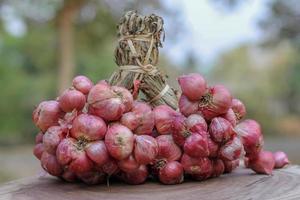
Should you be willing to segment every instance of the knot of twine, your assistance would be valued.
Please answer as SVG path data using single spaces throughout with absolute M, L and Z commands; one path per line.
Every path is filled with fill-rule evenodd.
M 150 34 L 138 35 L 130 35 L 122 36 L 119 40 L 119 42 L 124 40 L 127 41 L 128 46 L 134 57 L 138 65 L 127 65 L 119 66 L 119 70 L 129 71 L 142 74 L 146 74 L 152 76 L 159 74 L 159 71 L 157 67 L 151 64 L 149 64 L 149 61 L 153 47 L 154 43 L 154 38 L 152 33 L 148 33 Z M 150 45 L 143 62 L 140 61 L 139 56 L 133 44 L 132 40 L 150 42 Z M 167 83 L 162 91 L 148 102 L 150 103 L 161 98 L 167 93 L 170 88 L 170 87 Z M 141 75 L 140 80 L 144 79 Z

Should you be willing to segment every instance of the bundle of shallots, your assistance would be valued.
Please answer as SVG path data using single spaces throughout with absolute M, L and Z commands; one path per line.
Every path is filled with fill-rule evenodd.
M 44 101 L 37 106 L 33 113 L 33 121 L 40 131 L 36 137 L 36 144 L 33 151 L 35 156 L 40 160 L 42 168 L 50 174 L 69 182 L 81 181 L 88 184 L 95 184 L 102 183 L 111 177 L 115 177 L 120 180 L 130 184 L 142 184 L 149 178 L 156 179 L 165 184 L 175 184 L 182 183 L 185 177 L 200 181 L 210 178 L 217 177 L 225 173 L 229 173 L 239 166 L 240 158 L 244 158 L 246 167 L 250 168 L 258 173 L 271 174 L 273 169 L 283 167 L 289 163 L 286 153 L 280 152 L 273 153 L 263 150 L 263 138 L 260 126 L 255 120 L 239 121 L 244 118 L 246 111 L 244 104 L 239 99 L 234 99 L 226 88 L 221 85 L 209 87 L 203 77 L 198 74 L 189 74 L 178 78 L 182 93 L 179 103 L 179 112 L 167 105 L 162 105 L 151 107 L 148 103 L 134 99 L 129 90 L 119 86 L 113 86 L 105 81 L 100 81 L 94 85 L 86 76 L 78 76 L 73 79 L 72 87 L 64 91 L 56 100 Z

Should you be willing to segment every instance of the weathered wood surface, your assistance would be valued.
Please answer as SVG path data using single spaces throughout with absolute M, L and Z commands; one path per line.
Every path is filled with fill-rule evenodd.
M 189 181 L 179 185 L 168 186 L 153 182 L 147 182 L 146 184 L 135 186 L 127 185 L 120 183 L 111 183 L 110 188 L 105 185 L 89 186 L 82 184 L 74 184 L 66 183 L 52 177 L 44 177 L 40 178 L 36 177 L 22 179 L 15 181 L 9 182 L 0 186 L 0 199 L 25 200 L 74 200 L 78 199 L 89 200 L 96 200 L 104 199 L 109 200 L 128 199 L 132 200 L 139 199 L 151 200 L 166 199 L 176 200 L 177 199 L 184 200 L 188 199 L 199 200 L 210 199 L 208 200 L 233 199 L 270 199 L 274 200 L 279 199 L 300 199 L 300 166 L 293 165 L 281 170 L 276 170 L 273 176 L 257 175 L 247 169 L 240 168 L 231 174 L 201 182 L 195 182 Z

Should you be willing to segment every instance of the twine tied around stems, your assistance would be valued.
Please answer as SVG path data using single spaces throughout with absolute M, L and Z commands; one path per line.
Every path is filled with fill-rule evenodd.
M 119 70 L 129 71 L 142 74 L 146 74 L 152 76 L 159 74 L 159 71 L 157 67 L 151 64 L 149 64 L 149 60 L 151 55 L 152 47 L 153 49 L 154 40 L 153 36 L 150 32 L 149 34 L 141 35 L 130 35 L 124 36 L 118 40 L 120 41 L 127 41 L 128 46 L 134 57 L 138 65 L 125 65 L 119 66 Z M 150 45 L 146 55 L 143 61 L 141 62 L 139 57 L 133 44 L 132 40 L 143 41 L 150 42 Z M 148 102 L 150 103 L 161 98 L 162 97 L 167 93 L 170 88 L 171 87 L 167 84 L 166 84 L 163 90 L 160 91 L 159 94 L 154 97 L 150 100 Z M 144 76 L 135 77 L 138 79 L 136 80 L 142 80 Z
M 165 104 L 175 109 L 178 107 L 178 99 L 175 90 L 170 87 L 166 81 L 166 77 L 157 66 L 159 55 L 159 50 L 162 46 L 162 41 L 164 41 L 165 35 L 163 24 L 164 24 L 163 19 L 159 16 L 152 14 L 148 16 L 144 16 L 134 11 L 127 11 L 121 18 L 117 26 L 118 32 L 117 30 L 118 41 L 114 52 L 116 64 L 120 67 L 112 74 L 108 82 L 112 85 L 123 86 L 132 92 L 136 99 L 140 90 L 145 98 L 144 100 L 148 102 L 153 106 L 161 105 Z

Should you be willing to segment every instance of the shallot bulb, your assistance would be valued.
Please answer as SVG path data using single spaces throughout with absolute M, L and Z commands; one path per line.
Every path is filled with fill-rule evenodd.
M 137 163 L 144 165 L 152 163 L 155 159 L 157 157 L 159 148 L 158 145 L 157 141 L 152 137 L 148 135 L 137 135 L 135 139 L 134 154 L 135 160 L 136 158 Z
M 130 155 L 129 157 L 122 160 L 118 161 L 118 165 L 121 170 L 125 172 L 128 172 L 129 173 L 134 171 L 139 168 L 140 164 L 138 163 L 137 162 L 135 158 L 133 157 L 135 156 Z
M 86 147 L 85 146 L 85 151 L 89 159 L 91 160 L 99 166 L 102 166 L 110 160 L 109 155 L 106 147 L 104 142 L 99 140 L 97 141 L 95 141 L 88 143 Z
M 84 94 L 74 89 L 66 89 L 59 98 L 59 105 L 61 109 L 65 112 L 70 112 L 74 110 L 81 111 L 83 108 L 86 102 L 86 98 Z
M 204 157 L 196 158 L 191 157 L 184 153 L 181 159 L 181 163 L 184 169 L 185 173 L 190 174 L 196 179 L 199 180 L 203 180 L 209 178 L 213 170 L 213 166 L 211 161 L 207 158 Z
M 118 168 L 117 162 L 113 159 L 109 159 L 109 161 L 104 164 L 101 168 L 104 173 L 108 174 L 108 176 L 115 175 L 120 171 L 119 166 Z
M 168 161 L 175 161 L 180 159 L 182 153 L 180 148 L 174 141 L 172 136 L 170 135 L 161 135 L 157 137 L 156 140 L 158 144 L 158 154 L 157 158 L 160 159 L 165 159 Z
M 232 109 L 231 108 L 224 114 L 220 116 L 222 117 L 231 123 L 232 126 L 235 127 L 237 123 L 238 120 L 237 119 L 236 115 Z
M 229 161 L 224 161 L 223 159 L 223 161 L 225 168 L 225 169 L 224 173 L 230 173 L 239 166 L 239 161 L 240 163 L 239 159 L 235 159 L 237 160 Z
M 44 151 L 41 157 L 41 165 L 45 171 L 46 171 L 50 174 L 54 176 L 59 176 L 63 173 L 63 169 L 61 165 L 58 162 L 55 156 L 56 155 L 49 154 L 49 153 Z
M 189 100 L 186 96 L 182 94 L 179 99 L 179 109 L 182 114 L 187 117 L 188 116 L 192 114 L 194 114 L 198 112 L 199 105 L 198 101 L 193 101 Z
M 207 124 L 205 120 L 201 115 L 197 114 L 192 114 L 188 116 L 186 120 L 186 125 L 189 130 L 193 132 L 201 132 L 205 131 L 206 133 L 208 126 L 207 128 Z
M 238 99 L 232 99 L 231 107 L 235 114 L 237 119 L 238 120 L 242 119 L 246 114 L 246 108 L 244 104 Z
M 198 158 L 199 157 L 208 157 L 209 155 L 209 151 L 207 139 L 207 134 L 203 134 L 193 133 L 192 135 L 187 138 L 184 144 L 184 152 L 188 155 L 192 157 Z
M 93 86 L 93 84 L 91 80 L 85 76 L 81 75 L 77 76 L 73 79 L 72 84 L 75 89 L 81 92 L 86 95 L 88 94 L 90 90 Z
M 213 169 L 213 173 L 212 171 L 211 177 L 218 177 L 222 174 L 224 173 L 225 169 L 225 167 L 223 161 L 220 159 L 216 159 L 212 161 Z
M 35 140 L 35 144 L 42 143 L 43 141 L 43 134 L 44 133 L 40 132 L 36 135 Z
M 41 143 L 39 143 L 35 145 L 33 151 L 33 153 L 37 159 L 41 160 L 42 155 L 44 151 L 44 145 Z
M 183 115 L 179 115 L 175 117 L 174 117 L 172 126 L 173 128 L 172 135 L 174 140 L 176 144 L 182 147 L 184 144 L 187 138 L 192 135 L 192 132 L 189 130 L 188 129 L 186 125 L 186 119 Z
M 217 118 L 213 118 L 210 124 L 209 128 L 209 132 L 212 140 L 213 140 L 218 143 L 223 143 L 228 141 L 234 133 L 233 131 L 233 127 L 231 125 L 228 121 L 221 117 L 215 117 Z
M 76 140 L 72 138 L 66 138 L 61 141 L 57 148 L 56 153 L 57 160 L 59 164 L 63 166 L 68 167 L 69 170 L 77 174 L 85 173 L 86 172 L 90 171 L 93 167 L 93 163 L 89 157 L 87 155 L 85 151 L 85 148 L 87 144 L 87 142 L 83 140 Z
M 218 156 L 219 149 L 219 145 L 215 142 L 209 137 L 208 136 L 207 140 L 209 152 L 209 156 L 210 158 L 214 158 Z
M 98 116 L 106 120 L 107 121 L 112 121 L 120 119 L 123 113 L 128 111 L 132 108 L 133 98 L 132 96 L 128 90 L 124 88 L 116 86 L 110 86 L 106 83 L 105 82 L 101 82 L 101 83 L 96 84 L 89 92 L 87 101 L 89 105 L 89 111 L 90 113 Z
M 155 122 L 155 126 L 158 132 L 158 133 L 163 135 L 166 134 L 170 134 L 172 131 L 172 127 L 174 116 L 177 115 L 177 112 L 170 107 L 166 105 L 160 105 L 156 107 L 155 107 L 153 111 L 154 112 Z
M 231 106 L 232 98 L 232 97 L 229 91 L 222 85 L 216 85 L 212 87 L 208 89 L 208 91 L 202 98 L 199 103 L 199 110 L 206 120 L 210 120 L 215 117 L 216 117 L 221 114 L 225 114 Z
M 250 119 L 246 120 L 245 120 L 237 125 L 235 128 L 235 130 L 240 137 L 244 147 L 245 153 L 246 151 L 246 156 L 250 157 L 254 156 L 254 157 L 260 152 L 262 148 L 264 143 L 260 125 L 255 121 Z
M 273 154 L 275 161 L 275 168 L 281 168 L 290 163 L 287 156 L 284 152 L 280 151 L 278 151 L 274 153 Z
M 122 102 L 125 106 L 125 112 L 128 112 L 132 109 L 133 105 L 133 97 L 132 95 L 126 88 L 117 86 L 112 86 L 111 88 L 113 92 L 121 97 L 122 101 Z
M 254 171 L 259 174 L 264 174 L 271 175 L 274 167 L 275 167 L 275 161 L 272 152 L 266 151 L 260 151 L 255 158 L 250 158 L 249 161 L 249 168 L 250 168 Z
M 127 173 L 123 173 L 121 176 L 122 178 L 126 183 L 136 185 L 141 184 L 145 182 L 148 176 L 148 170 L 146 166 L 145 165 L 141 165 L 138 169 L 133 171 L 134 172 Z
M 178 78 L 178 82 L 181 88 L 183 94 L 188 97 L 188 99 L 195 101 L 196 100 L 200 100 L 205 93 L 206 91 L 206 87 L 207 87 L 205 79 L 199 74 L 193 73 L 187 75 L 183 75 Z
M 91 141 L 102 139 L 104 138 L 107 128 L 105 122 L 99 117 L 92 115 L 86 114 L 82 114 L 78 116 L 77 116 L 73 122 L 73 124 L 71 130 L 71 136 L 77 139 L 81 138 L 85 138 L 86 140 Z
M 154 127 L 155 122 L 154 115 L 151 108 L 147 103 L 135 101 L 132 108 L 131 112 L 129 112 L 124 114 L 121 119 L 121 123 L 126 126 L 130 129 L 136 134 L 140 135 L 145 134 L 149 135 L 151 134 Z
M 64 113 L 61 109 L 58 102 L 56 101 L 42 101 L 33 112 L 33 116 L 32 117 L 35 124 L 42 132 L 44 132 L 50 127 L 56 125 L 58 125 L 58 122 L 59 118 L 62 118 Z
M 122 160 L 128 157 L 132 153 L 134 145 L 134 137 L 132 132 L 125 126 L 116 123 L 110 126 L 109 127 L 107 132 L 105 136 L 105 144 L 107 148 L 110 155 L 114 158 L 118 160 Z
M 172 162 L 168 162 L 164 167 L 159 170 L 159 180 L 164 184 L 178 184 L 183 182 L 184 178 L 184 170 L 182 166 L 179 162 L 175 161 L 170 161 Z
M 60 126 L 51 126 L 46 132 L 43 137 L 43 144 L 44 150 L 51 154 L 55 155 L 57 146 L 58 146 L 60 142 L 64 139 L 66 134 Z
M 61 176 L 62 179 L 68 182 L 73 182 L 77 181 L 77 177 L 76 174 L 67 169 L 65 169 L 65 170 Z
M 241 154 L 243 146 L 240 140 L 236 135 L 232 140 L 228 141 L 226 144 L 221 147 L 219 153 L 219 157 L 223 160 L 227 161 L 231 161 L 235 160 L 239 158 Z

